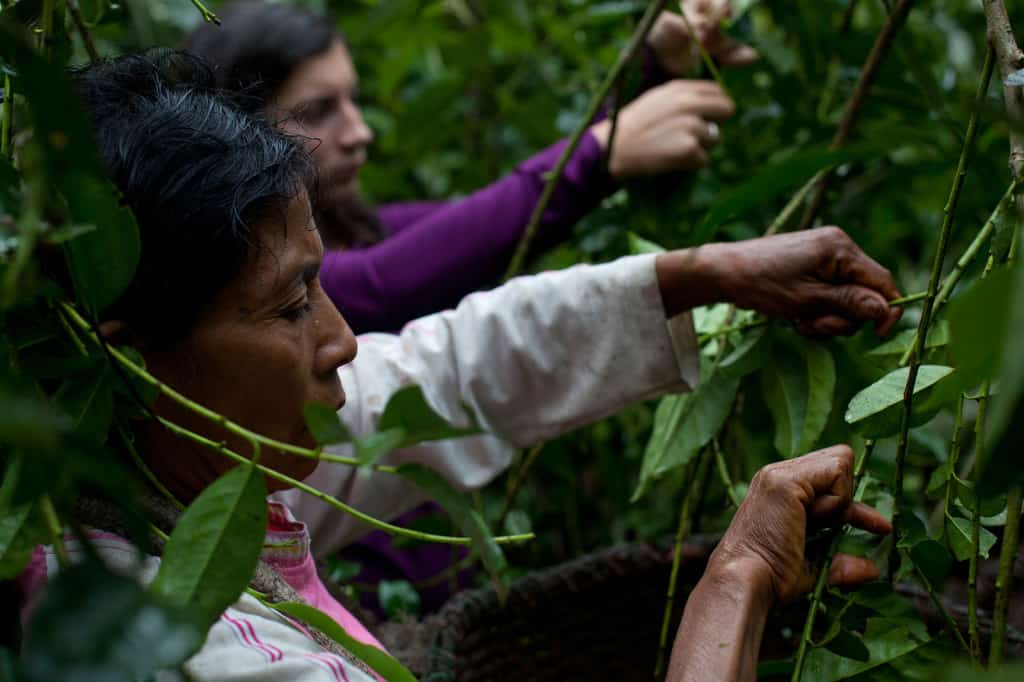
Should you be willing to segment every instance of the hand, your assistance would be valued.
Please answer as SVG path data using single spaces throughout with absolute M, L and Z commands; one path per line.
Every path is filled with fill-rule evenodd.
M 845 523 L 878 534 L 891 533 L 891 524 L 877 511 L 866 505 L 853 501 L 853 451 L 845 445 L 838 445 L 794 459 L 773 463 L 761 469 L 752 481 L 747 495 L 709 561 L 707 575 L 736 574 L 738 567 L 748 579 L 756 581 L 776 600 L 783 603 L 790 602 L 812 589 L 816 578 L 814 569 L 805 556 L 807 526 L 840 526 Z M 829 582 L 834 585 L 856 585 L 879 577 L 878 569 L 867 559 L 839 554 L 833 560 L 829 573 Z
M 851 335 L 863 322 L 874 321 L 877 335 L 884 336 L 900 318 L 903 308 L 890 307 L 888 301 L 899 297 L 900 293 L 890 272 L 869 257 L 838 227 L 825 227 L 816 229 L 726 244 L 711 244 L 695 249 L 660 254 L 656 265 L 659 284 L 667 312 L 672 315 L 697 306 L 715 302 L 727 302 L 768 315 L 792 319 L 801 333 L 811 336 Z
M 699 62 L 699 42 L 716 62 L 724 66 L 745 66 L 758 60 L 758 53 L 751 47 L 735 40 L 721 31 L 721 22 L 731 16 L 732 8 L 727 0 L 685 0 L 679 4 L 696 36 L 695 41 L 682 15 L 669 12 L 660 13 L 647 38 L 647 42 L 655 54 L 661 66 L 666 72 L 675 76 L 683 76 Z
M 718 85 L 711 81 L 674 80 L 649 90 L 621 109 L 609 162 L 609 172 L 617 180 L 639 175 L 654 174 L 678 170 L 698 170 L 708 164 L 708 150 L 717 143 L 717 137 L 708 124 L 723 122 L 734 114 L 735 106 Z M 607 150 L 611 124 L 607 119 L 594 125 L 590 129 L 602 149 Z

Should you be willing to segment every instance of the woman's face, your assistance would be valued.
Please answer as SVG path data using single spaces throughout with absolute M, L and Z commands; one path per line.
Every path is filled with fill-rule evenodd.
M 287 132 L 308 137 L 307 147 L 319 166 L 321 200 L 330 205 L 355 196 L 358 189 L 358 171 L 366 159 L 366 149 L 373 139 L 373 133 L 365 123 L 357 104 L 358 78 L 349 55 L 340 39 L 335 39 L 327 51 L 308 60 L 297 68 L 281 88 L 271 103 L 272 114 L 279 120 L 279 127 Z
M 272 215 L 257 229 L 260 243 L 238 275 L 202 311 L 191 334 L 170 352 L 143 353 L 152 372 L 185 395 L 249 429 L 278 440 L 310 448 L 316 444 L 303 420 L 303 407 L 309 402 L 322 402 L 339 410 L 346 399 L 336 370 L 356 355 L 356 338 L 321 287 L 318 276 L 323 249 L 305 192 L 290 202 L 284 216 Z M 177 492 L 189 498 L 234 465 L 218 454 L 180 439 L 154 426 L 148 434 L 164 440 L 144 444 L 160 478 Z M 237 453 L 251 455 L 251 445 L 162 397 L 155 406 L 158 414 L 217 441 L 226 441 Z M 263 447 L 260 462 L 300 480 L 311 473 L 317 461 L 282 454 Z

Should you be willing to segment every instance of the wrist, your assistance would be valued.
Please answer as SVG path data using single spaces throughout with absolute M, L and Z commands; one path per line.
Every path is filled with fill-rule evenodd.
M 775 602 L 774 588 L 771 568 L 763 558 L 756 556 L 720 557 L 716 551 L 710 559 L 703 579 L 707 580 L 713 585 L 732 594 L 749 596 L 755 605 L 767 611 Z
M 735 278 L 738 261 L 730 244 L 714 243 L 688 249 L 659 254 L 656 263 L 657 278 L 666 313 L 670 317 L 695 307 L 724 302 L 733 302 L 733 292 L 735 288 L 732 283 Z

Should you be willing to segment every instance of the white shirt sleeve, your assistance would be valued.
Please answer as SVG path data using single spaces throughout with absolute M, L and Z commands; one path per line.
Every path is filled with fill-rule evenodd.
M 421 444 L 391 453 L 381 463 L 418 462 L 435 469 L 462 490 L 482 486 L 507 467 L 516 448 L 541 442 L 608 416 L 636 401 L 694 388 L 699 376 L 698 347 L 689 312 L 666 321 L 651 254 L 594 266 L 586 265 L 512 280 L 495 290 L 468 295 L 455 309 L 410 322 L 399 335 L 371 334 L 360 336 L 358 358 L 339 372 L 349 401 L 339 414 L 354 435 L 363 436 L 374 432 L 390 395 L 402 387 L 418 383 L 432 409 L 457 426 L 470 425 L 470 413 L 490 435 Z M 306 482 L 377 518 L 391 519 L 427 499 L 418 488 L 396 476 L 322 463 Z M 316 554 L 329 554 L 366 533 L 369 527 L 313 498 L 292 489 L 275 495 L 309 526 Z M 330 449 L 337 454 L 353 454 L 349 445 Z

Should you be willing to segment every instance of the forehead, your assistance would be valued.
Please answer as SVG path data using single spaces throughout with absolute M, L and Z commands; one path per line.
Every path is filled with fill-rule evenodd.
M 314 223 L 307 194 L 303 192 L 289 201 L 288 205 L 277 211 L 271 211 L 254 227 L 256 247 L 237 278 L 228 288 L 232 290 L 229 295 L 240 305 L 250 310 L 272 302 L 286 293 L 291 286 L 302 282 L 304 272 L 312 265 L 318 264 L 322 259 L 323 249 L 320 237 Z
M 291 75 L 274 98 L 277 104 L 283 106 L 293 106 L 306 100 L 336 93 L 340 91 L 346 93 L 355 87 L 358 77 L 351 59 L 340 38 L 336 38 L 325 52 L 315 56 L 300 65 Z

